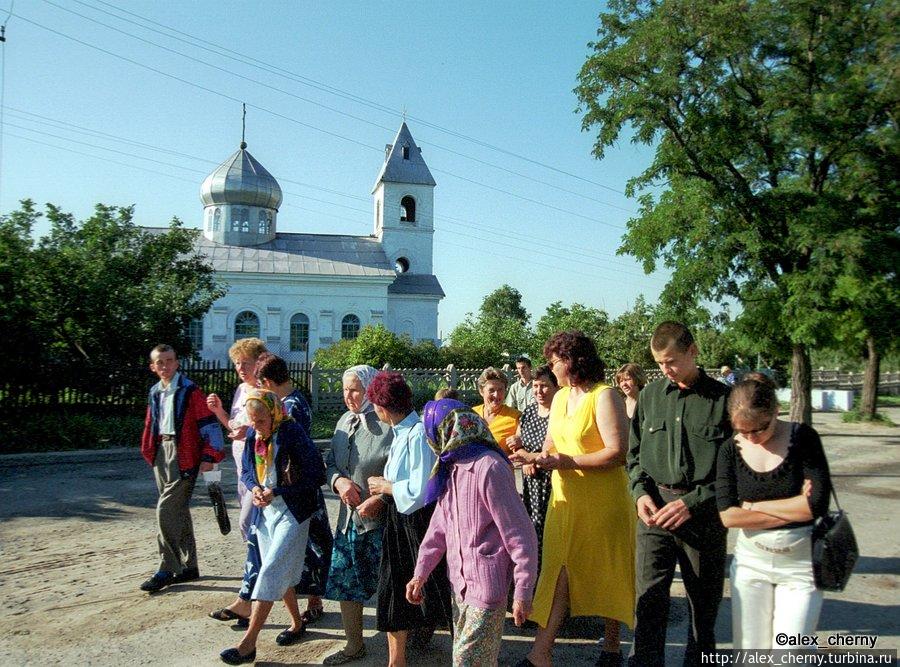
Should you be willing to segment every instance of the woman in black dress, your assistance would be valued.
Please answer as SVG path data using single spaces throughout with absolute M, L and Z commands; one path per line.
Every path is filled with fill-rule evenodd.
M 546 437 L 552 400 L 558 389 L 558 383 L 549 366 L 544 365 L 537 368 L 533 375 L 532 385 L 535 402 L 528 406 L 522 414 L 516 435 L 509 438 L 507 444 L 512 451 L 521 449 L 532 458 L 540 455 Z M 551 471 L 541 469 L 530 462 L 524 462 L 522 466 L 523 476 L 523 500 L 538 537 L 538 566 L 540 572 L 540 560 L 545 516 L 551 492 Z M 522 456 L 519 451 L 516 456 Z

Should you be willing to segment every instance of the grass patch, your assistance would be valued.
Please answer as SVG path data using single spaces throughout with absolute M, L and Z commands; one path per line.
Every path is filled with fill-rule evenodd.
M 877 405 L 880 407 L 900 407 L 900 396 L 886 395 L 879 395 L 877 398 Z
M 897 425 L 891 419 L 882 413 L 876 412 L 873 418 L 862 414 L 859 410 L 853 409 L 842 414 L 842 422 L 847 423 L 868 423 L 892 427 Z
M 4 417 L 0 422 L 0 426 L 5 434 L 3 447 L 0 453 L 6 454 L 13 453 L 62 451 L 78 449 L 103 449 L 119 447 L 139 447 L 144 423 L 143 416 L 131 415 L 55 414 L 36 414 L 16 418 Z
M 311 430 L 313 439 L 330 439 L 334 433 L 337 422 L 343 412 L 338 412 L 316 412 L 313 414 Z

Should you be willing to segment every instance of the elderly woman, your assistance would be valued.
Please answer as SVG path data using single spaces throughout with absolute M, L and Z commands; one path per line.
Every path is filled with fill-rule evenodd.
M 556 378 L 547 365 L 542 365 L 533 373 L 532 388 L 535 402 L 528 406 L 521 416 L 517 433 L 506 441 L 511 450 L 517 453 L 522 462 L 523 482 L 523 501 L 537 534 L 539 554 L 539 570 L 545 518 L 551 490 L 550 482 L 551 472 L 537 467 L 534 462 L 541 455 L 546 438 L 552 401 L 558 390 L 558 384 Z
M 617 370 L 615 376 L 615 380 L 617 387 L 623 395 L 625 400 L 626 413 L 629 420 L 633 418 L 637 405 L 638 396 L 641 390 L 646 386 L 647 382 L 646 376 L 643 370 L 638 364 L 632 363 L 626 363 Z
M 233 396 L 230 413 L 225 412 L 220 397 L 212 392 L 206 399 L 209 408 L 229 431 L 228 435 L 232 440 L 232 455 L 235 461 L 237 476 L 237 494 L 240 507 L 239 526 L 243 539 L 247 541 L 251 522 L 252 498 L 242 480 L 242 467 L 245 438 L 249 422 L 244 407 L 246 396 L 257 388 L 258 380 L 255 373 L 257 361 L 267 350 L 263 341 L 257 338 L 245 338 L 236 341 L 229 350 L 229 357 L 241 382 Z
M 537 577 L 537 539 L 529 518 L 518 495 L 512 468 L 505 454 L 494 441 L 483 420 L 464 404 L 455 400 L 446 399 L 427 403 L 424 410 L 425 429 L 429 444 L 439 457 L 439 463 L 426 489 L 426 502 L 439 499 L 428 529 L 420 547 L 414 576 L 407 585 L 407 601 L 418 605 L 423 599 L 422 592 L 431 572 L 445 555 L 453 593 L 453 664 L 458 666 L 479 665 L 497 665 L 502 636 L 508 588 L 515 581 L 513 615 L 516 625 L 522 625 L 530 611 L 534 584 Z
M 292 620 L 292 625 L 281 633 L 276 641 L 280 644 L 288 644 L 303 632 L 303 626 L 294 589 L 301 579 L 310 518 L 317 509 L 319 487 L 324 483 L 324 466 L 321 456 L 310 438 L 295 421 L 285 414 L 281 401 L 271 392 L 255 390 L 247 394 L 246 410 L 249 421 L 244 454 L 242 477 L 257 509 L 254 525 L 262 563 L 251 596 L 253 602 L 248 630 L 238 645 L 221 651 L 220 658 L 229 665 L 255 661 L 257 638 L 276 599 L 284 600 Z
M 449 625 L 451 621 L 450 592 L 444 562 L 437 566 L 425 586 L 423 604 L 411 605 L 406 598 L 406 586 L 413 575 L 420 544 L 427 530 L 434 508 L 425 498 L 426 484 L 437 458 L 428 445 L 423 426 L 412 406 L 412 391 L 399 372 L 381 372 L 371 381 L 366 394 L 380 420 L 392 426 L 393 440 L 383 476 L 372 476 L 368 481 L 369 493 L 380 494 L 387 504 L 379 578 L 376 617 L 378 630 L 388 633 L 389 663 L 390 667 L 401 667 L 406 664 L 406 641 L 409 631 L 422 629 L 426 635 L 438 625 Z
M 324 607 L 320 596 L 324 594 L 332 551 L 332 536 L 323 494 L 320 489 L 317 494 L 317 509 L 310 519 L 303 574 L 296 590 L 297 594 L 308 596 L 307 609 L 302 615 L 304 626 L 318 619 Z M 274 393 L 281 401 L 287 413 L 308 436 L 311 428 L 311 410 L 303 395 L 293 386 L 286 363 L 282 358 L 265 352 L 258 360 L 255 375 L 263 388 Z M 261 563 L 255 526 L 251 525 L 247 539 L 247 555 L 242 582 L 237 598 L 228 606 L 209 613 L 210 618 L 221 621 L 236 620 L 240 626 L 246 627 L 251 609 L 251 596 Z
M 508 438 L 515 435 L 519 424 L 520 412 L 516 409 L 503 404 L 508 384 L 508 379 L 504 373 L 492 367 L 488 367 L 482 372 L 477 381 L 478 390 L 484 403 L 473 408 L 474 412 L 484 419 L 488 426 L 493 437 L 507 455 L 511 452 L 507 443 Z
M 780 633 L 792 637 L 814 635 L 823 600 L 823 593 L 816 588 L 811 560 L 811 537 L 814 521 L 828 512 L 831 484 L 828 465 L 819 435 L 810 426 L 778 420 L 779 404 L 772 381 L 761 373 L 751 373 L 738 382 L 730 394 L 728 406 L 734 437 L 723 444 L 718 454 L 716 496 L 722 524 L 739 529 L 731 567 L 732 618 L 734 647 L 760 649 L 782 648 L 773 641 Z
M 394 432 L 387 424 L 379 420 L 370 401 L 365 397 L 366 391 L 377 372 L 372 366 L 358 365 L 345 370 L 342 378 L 343 396 L 347 411 L 338 420 L 326 460 L 326 474 L 328 482 L 341 501 L 334 541 L 333 553 L 326 591 L 326 598 L 339 601 L 346 643 L 342 649 L 324 659 L 325 665 L 339 665 L 364 658 L 366 654 L 362 631 L 363 605 L 377 590 L 379 565 L 382 549 L 382 536 L 385 503 L 379 495 L 369 495 L 367 478 L 383 474 Z
M 543 469 L 552 470 L 551 491 L 544 532 L 542 563 L 531 619 L 540 624 L 531 653 L 517 667 L 552 665 L 552 648 L 565 616 L 604 616 L 605 638 L 598 665 L 618 665 L 622 660 L 619 643 L 620 623 L 633 624 L 635 597 L 635 517 L 624 468 L 627 424 L 623 402 L 618 392 L 603 383 L 604 367 L 592 340 L 578 330 L 555 333 L 545 344 L 543 353 L 562 387 L 553 399 L 543 453 L 533 462 Z

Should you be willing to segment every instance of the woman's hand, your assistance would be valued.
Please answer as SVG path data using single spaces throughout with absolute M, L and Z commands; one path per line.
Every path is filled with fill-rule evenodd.
M 418 577 L 413 577 L 408 583 L 406 587 L 406 599 L 410 604 L 419 605 L 423 603 L 423 588 L 425 584 L 425 581 Z
M 515 625 L 521 627 L 527 619 L 532 610 L 532 603 L 529 601 L 515 599 L 513 603 L 512 612 Z
M 359 516 L 365 519 L 376 519 L 382 512 L 384 508 L 384 502 L 378 495 L 372 495 L 356 507 Z
M 392 495 L 392 483 L 384 478 L 383 476 L 374 476 L 368 478 L 369 492 L 371 495 L 384 494 Z
M 528 452 L 523 447 L 512 452 L 509 456 L 509 460 L 515 465 L 521 465 L 534 463 L 539 456 L 538 454 Z
M 516 434 L 517 435 L 508 436 L 505 441 L 506 446 L 511 452 L 515 452 L 523 447 L 522 443 L 522 439 L 520 435 Z
M 345 477 L 340 477 L 334 484 L 335 489 L 343 503 L 351 508 L 357 507 L 361 501 L 360 489 L 353 481 Z
M 524 476 L 530 477 L 534 477 L 537 472 L 537 467 L 533 464 L 528 464 L 522 465 L 522 472 Z
M 224 411 L 221 399 L 216 393 L 212 393 L 208 395 L 206 400 L 207 406 L 211 411 L 217 414 L 220 412 Z
M 532 461 L 538 467 L 545 470 L 553 470 L 574 469 L 577 467 L 573 458 L 567 455 L 554 452 L 543 452 Z
M 244 440 L 248 429 L 248 425 L 244 424 L 236 427 L 232 427 L 227 436 L 230 440 Z

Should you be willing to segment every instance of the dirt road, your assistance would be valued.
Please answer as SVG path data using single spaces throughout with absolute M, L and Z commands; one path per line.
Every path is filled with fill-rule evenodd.
M 243 565 L 244 551 L 238 534 L 219 535 L 203 487 L 194 492 L 194 518 L 200 552 L 201 580 L 150 596 L 138 590 L 138 585 L 156 568 L 155 507 L 156 492 L 150 470 L 133 449 L 0 457 L 0 588 L 4 601 L 0 613 L 0 665 L 216 665 L 220 649 L 236 644 L 238 630 L 206 618 L 207 611 L 227 604 L 233 597 Z M 827 596 L 820 623 L 821 637 L 840 632 L 879 635 L 878 647 L 900 648 L 898 516 L 900 512 L 900 429 L 843 425 L 836 414 L 816 414 L 815 425 L 823 436 L 842 505 L 850 512 L 863 555 L 846 592 Z M 299 646 L 283 648 L 274 645 L 274 637 L 286 621 L 286 613 L 277 605 L 259 644 L 259 664 L 321 664 L 322 658 L 343 645 L 336 603 L 326 603 L 327 612 Z M 588 665 L 597 658 L 598 623 L 590 619 L 570 623 L 556 650 L 556 664 Z M 527 652 L 534 632 L 516 629 L 508 619 L 501 662 L 512 665 Z M 668 649 L 672 664 L 679 662 L 685 636 L 685 606 L 683 597 L 674 599 Z M 438 633 L 428 652 L 410 654 L 410 665 L 450 665 L 450 645 L 447 633 Z M 374 608 L 370 605 L 364 610 L 370 658 L 357 664 L 386 665 L 386 639 L 374 632 Z M 727 598 L 720 611 L 718 627 L 723 646 L 730 641 L 730 607 Z M 228 461 L 223 485 L 233 509 L 234 468 Z M 336 517 L 337 500 L 329 493 L 329 509 Z M 892 420 L 900 423 L 900 409 L 892 409 Z

